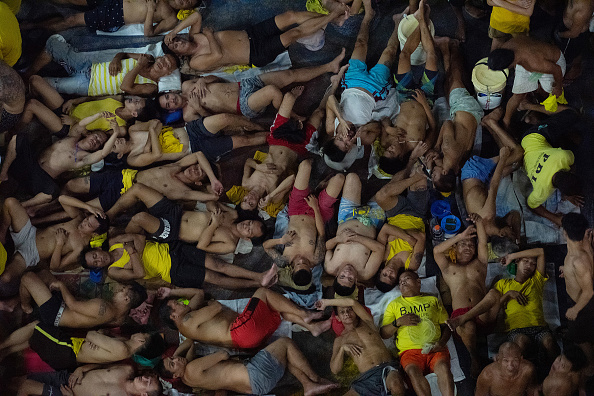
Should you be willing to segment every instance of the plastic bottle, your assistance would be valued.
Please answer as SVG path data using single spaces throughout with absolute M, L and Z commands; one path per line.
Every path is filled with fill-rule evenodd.
M 434 245 L 438 244 L 445 240 L 445 235 L 444 231 L 439 224 L 435 224 L 431 229 L 431 233 L 433 244 Z

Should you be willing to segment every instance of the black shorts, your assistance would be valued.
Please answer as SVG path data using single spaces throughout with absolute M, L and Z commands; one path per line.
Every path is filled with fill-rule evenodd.
M 186 124 L 186 128 L 192 152 L 196 152 L 201 151 L 210 162 L 217 162 L 224 155 L 232 151 L 233 147 L 232 137 L 221 133 L 212 133 L 205 128 L 202 117 Z
M 17 124 L 20 119 L 23 113 L 15 114 L 7 112 L 3 107 L 0 117 L 0 133 L 8 131 L 11 129 Z
M 39 310 L 40 322 L 45 325 L 57 327 L 58 326 L 64 310 L 65 308 L 65 304 L 60 294 L 56 292 L 52 292 L 52 297 L 40 306 L 39 305 Z
M 51 198 L 57 198 L 60 192 L 60 188 L 51 176 L 42 169 L 27 137 L 23 134 L 18 134 L 16 138 L 16 158 L 10 166 L 7 173 L 13 178 L 18 181 L 21 186 L 31 195 L 36 195 L 40 193 L 44 193 L 53 197 Z
M 29 374 L 27 378 L 31 380 L 43 383 L 43 391 L 42 396 L 61 396 L 63 395 L 60 389 L 61 385 L 68 385 L 69 378 L 71 373 L 66 370 L 61 370 L 63 371 L 58 371 L 42 373 Z
M 105 211 L 109 210 L 121 196 L 121 191 L 124 187 L 122 179 L 122 171 L 110 169 L 99 172 L 92 172 L 89 179 L 90 183 L 89 194 L 94 197 L 98 197 L 102 208 Z
M 187 288 L 202 288 L 204 282 L 206 269 L 205 266 L 206 253 L 193 245 L 186 243 L 177 241 L 169 242 L 169 253 L 171 257 L 171 266 L 170 275 L 172 285 Z
M 55 370 L 75 370 L 78 364 L 73 348 L 71 337 L 65 334 L 63 330 L 55 327 L 40 323 L 35 328 L 32 336 L 29 341 L 31 349 L 38 354 L 40 358 Z
M 563 141 L 567 141 L 567 133 L 571 131 L 574 124 L 578 121 L 579 117 L 577 112 L 571 109 L 566 109 L 564 111 L 554 114 L 538 125 L 532 127 L 526 131 L 523 137 L 533 133 L 538 133 L 545 137 L 549 144 L 553 147 L 564 147 Z
M 147 210 L 149 214 L 159 219 L 160 225 L 158 231 L 150 235 L 151 238 L 159 242 L 168 242 L 180 239 L 179 238 L 180 226 L 183 213 L 183 207 L 165 197 Z
M 274 16 L 246 29 L 250 43 L 250 55 L 249 60 L 250 64 L 259 67 L 264 66 L 272 62 L 280 54 L 286 50 L 280 39 L 280 35 L 283 33 L 276 24 Z
M 404 214 L 421 218 L 425 218 L 427 210 L 429 196 L 429 192 L 426 188 L 425 190 L 408 191 L 406 196 L 402 195 L 398 196 L 398 201 L 395 207 L 386 211 L 385 213 L 387 218 L 393 217 L 400 214 Z
M 93 0 L 87 0 L 88 7 L 94 7 L 93 9 L 84 13 L 84 18 L 86 26 L 92 29 L 110 32 L 116 31 L 124 25 L 123 4 L 123 0 L 105 0 L 101 1 Z
M 575 320 L 568 322 L 568 330 L 565 336 L 565 340 L 578 344 L 589 342 L 594 342 L 594 333 L 592 330 L 592 323 L 594 323 L 594 298 L 592 298 L 578 314 Z

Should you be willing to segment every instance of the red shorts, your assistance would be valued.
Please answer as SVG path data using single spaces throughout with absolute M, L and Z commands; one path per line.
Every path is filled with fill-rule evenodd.
M 477 326 L 477 331 L 478 329 L 481 333 L 485 333 L 487 334 L 491 333 L 494 329 L 496 323 L 486 323 L 477 317 L 473 319 L 473 320 Z M 453 319 L 464 314 L 468 312 L 473 307 L 466 307 L 464 308 L 460 308 L 453 311 L 449 319 Z
M 293 187 L 289 198 L 288 207 L 288 216 L 299 215 L 307 215 L 313 217 L 315 217 L 314 211 L 306 202 L 305 198 L 310 195 L 310 189 L 301 190 Z M 329 196 L 325 189 L 319 193 L 318 202 L 321 215 L 324 222 L 330 221 L 334 214 L 334 205 L 338 199 Z
M 417 366 L 422 371 L 424 376 L 434 371 L 434 366 L 440 361 L 445 360 L 449 365 L 450 359 L 450 355 L 448 350 L 441 351 L 427 354 L 422 354 L 420 349 L 411 349 L 403 352 L 400 356 L 400 362 L 404 370 L 408 365 L 413 364 Z
M 289 119 L 278 114 L 277 114 L 273 123 L 270 129 L 270 132 L 267 137 L 267 143 L 270 145 L 278 145 L 286 147 L 294 151 L 300 155 L 305 155 L 308 153 L 306 147 L 316 129 L 314 126 L 309 123 L 305 123 L 305 136 L 302 142 L 297 143 L 274 137 L 274 131 L 282 125 L 289 121 Z
M 231 337 L 235 347 L 248 349 L 258 347 L 273 334 L 281 323 L 281 318 L 279 312 L 272 310 L 264 301 L 254 297 L 250 299 L 244 310 L 231 325 Z

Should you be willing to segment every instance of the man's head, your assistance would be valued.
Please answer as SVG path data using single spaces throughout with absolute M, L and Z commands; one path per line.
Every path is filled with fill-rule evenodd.
M 198 163 L 193 165 L 189 166 L 183 170 L 183 174 L 189 181 L 198 186 L 202 185 L 202 181 L 205 179 L 206 174 L 202 168 Z
M 495 236 L 491 236 L 491 246 L 494 253 L 499 257 L 503 257 L 507 255 L 515 252 L 519 250 L 519 246 L 515 242 L 513 238 L 507 237 Z
M 560 373 L 566 374 L 570 372 L 578 372 L 585 368 L 589 364 L 586 356 L 581 348 L 575 345 L 569 345 L 564 348 L 563 353 L 556 358 L 551 367 L 551 372 Z
M 403 297 L 411 297 L 420 295 L 421 291 L 421 281 L 418 275 L 414 270 L 403 270 L 398 279 L 399 288 Z
M 588 228 L 588 222 L 584 215 L 580 213 L 568 213 L 563 216 L 562 221 L 562 227 L 566 238 L 573 241 L 578 242 L 583 240 L 585 233 Z
M 235 224 L 240 237 L 247 240 L 250 239 L 253 245 L 261 245 L 264 241 L 267 230 L 265 223 L 261 219 L 257 218 L 258 219 L 250 219 L 241 221 Z
M 388 292 L 393 289 L 396 285 L 398 277 L 398 272 L 390 265 L 386 265 L 382 264 L 376 275 L 376 279 L 375 283 L 376 287 L 380 292 L 384 293 Z
M 173 9 L 180 10 L 189 10 L 195 8 L 198 3 L 198 0 L 169 0 L 169 4 Z
M 171 92 L 161 93 L 158 98 L 159 106 L 163 109 L 170 112 L 178 110 L 183 108 L 185 102 L 183 98 L 180 93 Z
M 157 371 L 161 377 L 169 379 L 179 378 L 183 376 L 188 362 L 185 357 L 177 356 L 174 356 L 163 359 L 157 366 Z
M 343 325 L 347 326 L 352 325 L 356 327 L 358 323 L 358 317 L 354 311 L 353 307 L 335 307 L 335 313 L 336 317 Z
M 164 353 L 167 348 L 167 344 L 161 335 L 156 332 L 151 333 L 139 333 L 133 334 L 130 338 L 130 342 L 135 355 L 141 356 L 146 359 L 151 360 L 158 358 Z
M 154 63 L 151 66 L 152 71 L 153 69 L 154 77 L 159 78 L 169 75 L 179 67 L 180 63 L 179 59 L 175 55 L 171 54 L 166 54 L 166 55 L 156 58 Z
M 182 319 L 185 315 L 191 311 L 190 307 L 180 302 L 175 299 L 169 299 L 160 306 L 159 316 L 162 322 L 167 326 L 172 329 L 177 329 L 176 322 Z
M 513 50 L 500 48 L 492 51 L 491 52 L 488 57 L 488 68 L 492 70 L 503 70 L 510 67 L 514 61 L 515 57 L 515 54 Z
M 111 256 L 109 252 L 105 251 L 98 247 L 96 248 L 92 248 L 89 246 L 84 249 L 79 256 L 79 263 L 83 268 L 90 269 L 99 269 L 104 268 L 112 264 Z
M 300 255 L 296 255 L 291 262 L 292 274 L 292 279 L 294 283 L 298 286 L 304 286 L 309 285 L 312 279 L 311 268 L 311 262 L 306 258 Z
M 393 175 L 402 170 L 406 168 L 409 156 L 405 156 L 405 158 L 401 158 L 397 156 L 395 157 L 389 157 L 390 153 L 386 151 L 383 156 L 379 158 L 378 167 L 384 172 L 388 174 Z
M 113 293 L 112 302 L 117 306 L 125 306 L 129 309 L 135 308 L 141 305 L 147 298 L 147 293 L 145 288 L 136 282 L 131 282 L 126 284 L 120 283 L 116 283 Z
M 467 264 L 475 258 L 476 252 L 476 242 L 474 238 L 468 238 L 460 241 L 456 243 L 455 247 L 456 253 L 456 259 L 458 264 Z
M 163 393 L 163 388 L 157 376 L 151 373 L 151 374 L 135 377 L 132 381 L 132 385 L 130 390 L 132 395 L 139 396 L 159 396 Z
M 261 198 L 263 198 L 262 194 L 259 194 L 257 190 L 253 189 L 247 192 L 247 193 L 242 200 L 240 204 L 241 209 L 248 211 L 256 210 L 258 208 L 258 204 Z M 263 190 L 262 193 L 264 192 Z
M 513 342 L 504 342 L 500 347 L 496 356 L 496 361 L 499 365 L 502 372 L 508 376 L 516 376 L 519 370 L 522 359 L 523 359 L 521 350 L 519 346 Z
M 536 270 L 537 264 L 537 257 L 522 257 L 516 261 L 517 265 L 516 277 L 520 276 L 525 279 L 527 279 L 533 276 Z
M 146 99 L 138 96 L 130 95 L 124 95 L 124 108 L 130 112 L 134 118 L 138 117 L 141 112 L 145 108 L 147 101 Z
M 106 216 L 105 218 L 98 216 L 94 215 L 90 215 L 83 219 L 78 226 L 78 230 L 82 233 L 87 235 L 94 234 L 100 235 L 106 233 L 109 229 L 110 225 L 110 221 Z
M 340 268 L 334 281 L 334 289 L 335 293 L 341 296 L 349 296 L 353 294 L 356 288 L 356 283 L 358 275 L 358 272 L 355 267 L 351 264 L 347 263 Z
M 347 153 L 350 149 L 346 150 L 348 144 L 338 140 L 334 139 L 325 143 L 322 148 L 323 153 L 333 162 L 339 162 L 343 161 Z
M 553 176 L 552 181 L 552 185 L 560 191 L 564 196 L 568 197 L 581 195 L 583 186 L 582 180 L 574 173 L 567 171 L 564 170 L 556 172 Z
M 354 145 L 356 141 L 355 137 L 357 133 L 357 127 L 352 123 L 347 121 L 347 124 L 339 124 L 336 129 L 336 133 L 333 140 L 335 146 L 341 151 L 345 153 L 351 150 Z
M 170 43 L 165 45 L 169 50 L 178 56 L 187 56 L 193 54 L 195 45 L 186 38 L 185 37 L 175 36 Z
M 437 165 L 432 168 L 431 178 L 434 186 L 437 191 L 446 193 L 451 192 L 455 189 L 456 185 L 456 175 L 453 169 L 445 170 L 441 165 Z
M 77 143 L 79 149 L 85 151 L 93 152 L 99 150 L 104 143 L 109 139 L 106 133 L 102 131 L 94 131 L 88 135 Z

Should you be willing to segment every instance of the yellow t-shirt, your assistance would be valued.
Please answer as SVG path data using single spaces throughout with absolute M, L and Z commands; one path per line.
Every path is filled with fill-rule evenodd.
M 124 93 L 120 88 L 125 75 L 135 67 L 137 62 L 135 59 L 129 58 L 121 61 L 121 72 L 115 76 L 111 76 L 109 72 L 109 66 L 110 62 L 94 63 L 91 68 L 91 75 L 88 90 L 88 96 L 113 95 Z M 157 85 L 157 82 L 139 75 L 136 76 L 135 83 L 140 84 L 151 83 Z
M 144 279 L 159 278 L 171 283 L 170 271 L 171 269 L 171 257 L 169 253 L 169 245 L 166 243 L 159 243 L 151 241 L 146 241 L 142 259 L 145 271 L 145 275 Z
M 387 220 L 390 225 L 396 226 L 404 230 L 412 229 L 424 232 L 425 228 L 425 225 L 422 219 L 414 216 L 404 214 L 400 214 L 389 218 Z M 413 248 L 407 241 L 397 238 L 396 239 L 388 243 L 390 251 L 387 257 L 387 261 L 391 260 L 394 256 L 403 251 L 408 251 L 410 253 L 405 263 L 405 269 L 409 269 L 410 262 L 412 255 Z
M 574 156 L 571 151 L 558 148 L 553 148 L 547 141 L 545 137 L 537 133 L 531 133 L 522 139 L 521 145 L 524 150 L 524 165 L 528 176 L 532 184 L 533 190 L 527 199 L 527 203 L 530 208 L 536 208 L 545 202 L 555 189 L 552 184 L 553 175 L 557 172 L 563 170 L 569 170 L 574 161 Z
M 19 24 L 13 12 L 9 6 L 3 2 L 0 2 L 0 60 L 2 60 L 12 67 L 19 59 L 22 53 L 22 41 Z
M 521 328 L 541 326 L 548 326 L 544 316 L 543 305 L 543 295 L 544 285 L 548 278 L 536 271 L 532 277 L 522 284 L 513 279 L 501 279 L 493 287 L 503 295 L 508 291 L 512 290 L 520 292 L 527 296 L 528 303 L 524 306 L 520 305 L 515 299 L 509 301 L 505 309 L 506 317 L 505 319 L 506 331 Z
M 69 115 L 79 121 L 84 118 L 91 116 L 103 111 L 108 111 L 115 114 L 116 109 L 125 106 L 120 101 L 110 98 L 100 100 L 85 102 L 78 105 L 73 108 Z M 109 121 L 102 117 L 87 125 L 86 130 L 95 130 L 108 131 L 111 129 Z M 116 115 L 117 124 L 124 127 L 128 122 Z
M 490 22 L 490 26 L 495 29 L 504 33 L 521 33 L 529 31 L 530 17 L 510 11 L 502 7 L 494 6 L 492 10 Z M 514 2 L 514 0 L 509 1 Z
M 401 296 L 389 303 L 383 316 L 382 326 L 389 324 L 401 317 L 407 314 L 412 313 L 416 314 L 421 318 L 421 322 L 416 326 L 402 326 L 397 329 L 395 344 L 398 349 L 400 354 L 405 351 L 413 349 L 423 349 L 424 345 L 428 343 L 435 343 L 440 339 L 441 335 L 440 325 L 445 323 L 449 317 L 444 307 L 437 297 L 422 294 L 422 295 L 411 297 L 405 297 Z

